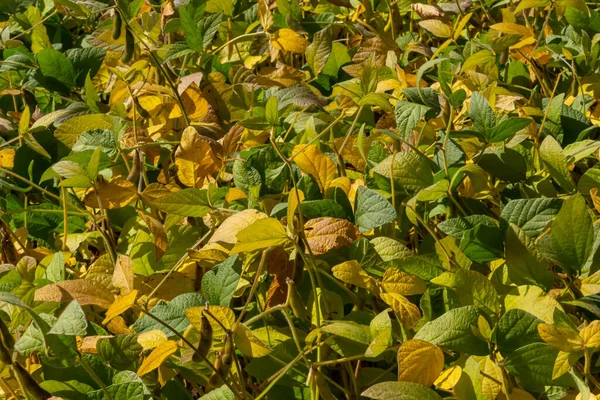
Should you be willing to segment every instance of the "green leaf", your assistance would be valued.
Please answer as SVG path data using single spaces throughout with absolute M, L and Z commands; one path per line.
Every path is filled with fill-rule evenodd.
M 418 123 L 430 108 L 426 106 L 419 104 L 403 101 L 397 101 L 395 108 L 395 114 L 397 127 L 401 138 L 405 140 L 409 139 L 414 129 Z
M 46 48 L 36 53 L 37 62 L 39 66 L 39 70 L 45 80 L 55 80 L 69 89 L 75 86 L 76 74 L 73 66 L 70 60 L 63 54 L 51 48 Z
M 194 188 L 188 188 L 175 192 L 173 192 L 161 197 L 149 200 L 151 204 L 160 210 L 175 215 L 193 217 L 202 217 L 208 213 L 211 208 L 208 201 L 208 194 L 207 190 L 202 190 Z
M 452 236 L 458 239 L 462 238 L 464 233 L 478 225 L 484 225 L 490 227 L 497 227 L 496 221 L 489 217 L 484 215 L 470 215 L 465 217 L 460 217 L 450 218 L 444 221 L 440 222 L 437 226 L 441 231 L 447 235 Z
M 94 388 L 84 383 L 73 380 L 62 381 L 52 380 L 47 380 L 40 382 L 40 386 L 45 390 L 54 396 L 75 400 L 89 400 L 87 393 L 94 391 Z
M 373 171 L 391 180 L 393 174 L 394 181 L 398 186 L 395 190 L 403 189 L 410 191 L 416 191 L 427 187 L 433 184 L 433 174 L 430 163 L 418 154 L 410 152 L 402 152 L 395 155 L 389 156 L 372 169 Z
M 98 355 L 113 368 L 120 370 L 132 368 L 133 364 L 138 360 L 143 348 L 137 341 L 137 335 L 126 334 L 105 338 L 99 339 L 96 346 Z
M 535 246 L 533 239 L 527 236 L 523 230 L 516 225 L 511 224 L 507 231 L 505 242 L 505 258 L 509 276 L 512 282 L 518 285 L 525 285 L 532 284 L 537 285 L 546 290 L 550 290 L 554 282 L 554 275 Z
M 250 190 L 250 188 L 258 186 L 262 184 L 261 176 L 258 170 L 251 166 L 249 161 L 234 160 L 233 169 L 233 174 L 234 182 L 235 186 L 241 189 L 246 191 Z M 276 97 L 270 97 L 276 100 Z
M 575 190 L 575 186 L 573 183 L 568 167 L 566 158 L 559 143 L 552 136 L 547 136 L 542 143 L 539 150 L 539 154 L 544 164 L 549 171 L 550 175 L 564 190 L 571 192 Z
M 542 233 L 550 221 L 555 217 L 562 205 L 562 200 L 555 198 L 540 198 L 536 199 L 519 199 L 511 200 L 506 204 L 502 210 L 501 219 L 508 224 L 513 224 L 522 229 L 524 233 L 531 237 L 535 237 Z
M 313 72 L 314 76 L 318 76 L 325 66 L 332 51 L 332 39 L 330 29 L 328 28 L 314 34 L 312 43 L 307 47 L 305 54 L 308 66 L 310 67 Z
M 396 220 L 397 214 L 390 202 L 378 193 L 361 185 L 357 192 L 355 202 L 355 222 L 361 232 L 365 232 Z
M 207 16 L 201 20 L 198 26 L 202 34 L 203 44 L 204 48 L 208 48 L 212 42 L 215 35 L 217 33 L 223 18 L 223 13 L 216 13 Z
M 512 309 L 503 314 L 498 323 L 496 334 L 496 339 L 500 350 L 505 357 L 510 353 L 528 344 L 542 342 L 537 330 L 538 324 L 545 322 L 526 311 L 519 309 Z
M 498 307 L 498 296 L 493 285 L 485 276 L 478 272 L 469 270 L 457 269 L 451 272 L 446 272 L 439 276 L 431 280 L 431 283 L 452 289 L 457 296 L 461 305 L 465 306 L 474 305 L 481 309 L 486 311 L 490 315 L 495 315 Z
M 595 233 L 592 219 L 587 208 L 585 200 L 581 195 L 577 194 L 567 199 L 563 204 L 558 214 L 552 223 L 552 227 L 550 233 L 550 241 L 554 252 L 561 266 L 569 270 L 575 270 L 580 271 L 586 264 L 591 254 L 595 239 Z
M 497 228 L 482 224 L 478 224 L 472 229 L 465 231 L 460 242 L 460 249 L 468 258 L 475 262 L 482 263 L 489 262 L 503 257 L 503 253 L 502 232 Z
M 487 172 L 503 180 L 510 182 L 518 182 L 526 179 L 527 167 L 527 163 L 522 154 L 511 148 L 498 146 L 487 149 L 478 160 L 478 165 Z
M 126 383 L 114 384 L 106 387 L 106 390 L 110 395 L 113 400 L 144 400 L 144 385 L 140 382 L 128 382 Z M 88 393 L 89 400 L 108 400 L 103 390 L 98 390 Z
M 143 0 L 118 0 L 117 2 L 120 10 L 122 11 L 125 17 L 128 21 L 136 18 L 143 4 Z
M 522 347 L 511 353 L 504 361 L 507 370 L 519 378 L 524 387 L 529 390 L 536 391 L 543 391 L 544 386 L 568 386 L 570 382 L 567 375 L 565 375 L 556 380 L 552 380 L 552 373 L 559 350 L 552 347 L 544 343 L 533 343 Z
M 52 255 L 47 257 L 42 260 L 41 265 L 46 265 L 45 278 L 54 283 L 56 283 L 65 280 L 65 263 L 64 256 L 62 252 L 57 252 Z
M 84 311 L 76 300 L 69 303 L 56 322 L 52 327 L 48 333 L 49 334 L 76 336 L 85 336 L 86 334 L 88 323 Z
M 151 313 L 178 332 L 182 333 L 189 326 L 189 322 L 185 314 L 185 310 L 189 308 L 205 305 L 206 301 L 202 295 L 198 293 L 186 293 L 178 296 L 169 302 L 160 301 L 152 308 Z M 132 329 L 139 334 L 153 330 L 161 330 L 170 338 L 176 337 L 171 330 L 164 327 L 164 326 L 148 316 L 143 316 L 133 324 Z
M 204 395 L 200 397 L 200 400 L 235 400 L 236 398 L 235 394 L 225 385 L 223 385 L 220 387 L 215 389 Z
M 531 122 L 531 120 L 527 118 L 510 118 L 503 121 L 491 130 L 487 132 L 487 138 L 491 143 L 502 142 L 508 139 L 512 138 L 512 136 L 529 125 Z
M 425 324 L 417 333 L 414 338 L 426 341 L 459 352 L 476 355 L 487 355 L 488 351 L 487 344 L 478 336 L 473 333 L 477 330 L 477 320 L 479 315 L 475 306 L 466 306 L 450 310 L 438 318 Z
M 309 219 L 321 217 L 329 217 L 343 219 L 347 219 L 348 216 L 344 207 L 335 201 L 330 199 L 325 199 L 321 200 L 306 200 L 301 203 L 300 207 L 304 218 Z
M 242 263 L 238 255 L 233 255 L 222 262 L 214 266 L 211 270 L 206 272 L 202 279 L 202 293 L 210 305 L 219 305 L 229 307 L 240 278 Z
M 441 396 L 428 387 L 417 383 L 407 382 L 384 382 L 373 385 L 362 393 L 361 396 L 377 400 L 442 400 Z
M 470 105 L 469 116 L 471 119 L 476 130 L 487 135 L 487 132 L 490 131 L 496 127 L 496 118 L 486 98 L 480 92 L 472 92 L 470 100 Z
M 195 51 L 201 51 L 203 47 L 203 37 L 201 29 L 198 26 L 198 22 L 201 21 L 206 5 L 206 1 L 202 0 L 189 0 L 186 4 L 179 8 L 179 13 L 181 30 L 183 30 L 186 43 L 188 44 L 189 48 Z
M 266 248 L 283 244 L 290 240 L 282 224 L 277 220 L 273 218 L 263 218 L 255 221 L 249 226 L 240 231 L 236 236 L 237 242 L 233 249 L 231 250 L 232 254 L 246 252 L 250 252 Z

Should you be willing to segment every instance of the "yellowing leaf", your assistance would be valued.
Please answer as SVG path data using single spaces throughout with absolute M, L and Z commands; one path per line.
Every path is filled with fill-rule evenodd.
M 252 333 L 252 331 L 242 324 L 240 324 L 234 333 L 233 337 L 236 346 L 244 355 L 248 357 L 257 358 L 265 356 L 272 351 L 259 339 Z
M 77 140 L 80 134 L 86 131 L 97 129 L 112 129 L 112 122 L 113 118 L 104 114 L 88 114 L 86 115 L 77 116 L 69 119 L 58 127 L 54 133 L 54 136 L 61 142 L 70 148 Z
M 208 310 L 214 317 L 218 319 L 225 328 L 230 329 L 232 328 L 235 322 L 235 315 L 233 311 L 227 307 L 221 306 L 208 306 Z M 207 307 L 202 306 L 200 307 L 193 307 L 185 310 L 185 314 L 193 327 L 200 331 L 202 320 L 201 318 L 203 309 Z M 208 320 L 213 330 L 213 338 L 217 339 L 224 337 L 226 333 L 220 325 L 210 316 L 208 316 Z
M 55 284 L 47 285 L 35 291 L 34 300 L 44 302 L 69 302 L 75 299 L 81 306 L 90 305 L 96 305 L 103 308 L 108 309 L 114 300 L 114 297 L 108 288 L 96 281 L 84 279 L 65 280 Z
M 434 35 L 443 38 L 450 38 L 452 35 L 452 27 L 448 25 L 440 20 L 434 19 L 426 20 L 418 22 L 421 27 L 430 32 Z
M 582 349 L 584 343 L 578 332 L 568 328 L 558 328 L 551 324 L 540 324 L 538 327 L 538 332 L 541 338 L 548 344 L 564 352 L 574 352 Z
M 425 282 L 420 278 L 418 276 L 405 273 L 398 269 L 393 267 L 386 270 L 382 281 L 382 286 L 387 293 L 395 293 L 407 296 L 421 294 L 425 292 Z
M 401 381 L 418 383 L 426 386 L 430 386 L 436 381 L 443 369 L 444 363 L 444 356 L 442 350 L 437 346 L 425 341 L 419 340 L 409 340 L 400 346 L 398 353 L 398 379 Z
M 381 293 L 381 298 L 384 302 L 391 306 L 401 322 L 409 328 L 412 328 L 422 316 L 418 307 L 403 296 L 395 293 Z
M 137 197 L 137 188 L 135 184 L 127 180 L 120 177 L 116 177 L 109 182 L 101 181 L 96 184 L 97 191 L 92 187 L 86 194 L 84 200 L 85 205 L 92 208 L 114 209 L 124 207 L 134 202 Z
M 600 346 L 600 320 L 594 320 L 587 326 L 581 330 L 579 334 L 581 337 L 585 345 L 585 347 L 593 349 Z
M 317 183 L 322 193 L 328 188 L 331 183 L 336 177 L 337 173 L 337 169 L 334 162 L 327 156 L 322 153 L 316 145 L 296 145 L 292 152 L 293 156 L 293 160 L 300 168 L 303 172 L 313 177 Z M 305 146 L 307 147 L 303 150 L 302 150 Z
M 378 294 L 379 291 L 375 280 L 371 277 L 361 268 L 359 263 L 355 260 L 351 260 L 337 265 L 332 268 L 333 275 L 345 283 L 367 289 L 374 294 Z
M 456 26 L 455 25 L 453 39 L 456 40 L 460 37 L 460 35 L 467 25 L 473 13 L 472 12 L 463 16 Z
M 232 245 L 236 243 L 237 239 L 236 237 L 238 233 L 256 221 L 260 219 L 268 218 L 268 215 L 254 209 L 247 209 L 231 216 L 224 221 L 215 231 L 208 243 L 218 243 Z
M 290 240 L 282 224 L 276 219 L 272 218 L 258 219 L 250 225 L 239 232 L 236 236 L 237 242 L 232 250 L 232 254 L 244 252 L 249 252 L 283 244 Z
M 274 47 L 279 50 L 289 51 L 294 53 L 303 54 L 310 43 L 296 32 L 290 29 L 286 28 L 282 28 L 275 32 L 271 37 L 271 42 Z
M 437 388 L 448 391 L 452 390 L 457 383 L 460 379 L 462 375 L 462 369 L 459 365 L 455 365 L 442 371 L 438 378 L 435 380 L 434 384 Z
M 13 149 L 3 149 L 5 150 L 0 150 L 0 167 L 9 168 L 13 168 L 14 166 L 15 150 Z
M 148 350 L 153 349 L 158 346 L 168 341 L 167 335 L 161 330 L 150 330 L 152 331 L 143 332 L 137 336 L 137 342 L 141 345 L 144 350 Z
M 310 247 L 313 253 L 317 255 L 324 254 L 331 250 L 351 245 L 353 241 L 357 239 L 359 235 L 359 230 L 355 225 L 346 220 L 326 217 L 312 219 L 305 223 L 305 234 Z
M 175 164 L 178 168 L 177 175 L 181 182 L 187 186 L 192 187 L 201 188 L 206 178 L 210 175 L 219 171 L 222 166 L 222 162 L 219 156 L 221 152 L 220 144 L 209 138 L 200 135 L 194 127 L 188 127 L 183 132 L 180 145 L 175 153 Z
M 106 313 L 102 324 L 107 324 L 110 320 L 128 310 L 135 302 L 138 291 L 134 290 L 129 293 L 123 296 L 118 296 L 114 302 L 109 308 Z
M 172 340 L 170 340 L 161 344 L 153 350 L 147 358 L 145 358 L 138 370 L 137 373 L 138 376 L 142 376 L 158 368 L 166 359 L 177 351 L 178 347 L 177 342 Z
M 513 34 L 520 35 L 526 37 L 532 36 L 531 30 L 525 26 L 514 23 L 506 22 L 501 22 L 503 23 L 498 23 L 490 26 L 491 29 L 498 31 L 504 34 Z
M 134 276 L 131 259 L 127 255 L 119 254 L 117 258 L 116 263 L 111 281 L 113 286 L 121 289 L 121 294 L 126 294 L 133 290 L 134 286 Z

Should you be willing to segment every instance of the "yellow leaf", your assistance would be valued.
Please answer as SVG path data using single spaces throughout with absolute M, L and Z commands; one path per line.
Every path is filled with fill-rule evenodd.
M 423 28 L 436 36 L 443 38 L 450 38 L 452 35 L 452 27 L 448 25 L 440 20 L 434 19 L 427 20 L 421 21 L 420 20 L 419 25 Z
M 193 83 L 181 94 L 181 98 L 189 119 L 194 120 L 202 119 L 208 112 L 208 102 L 202 95 L 201 91 L 195 83 Z M 178 103 L 175 103 L 169 114 L 170 119 L 178 118 L 183 116 L 183 113 Z
M 359 263 L 355 260 L 351 260 L 337 265 L 333 267 L 332 272 L 335 277 L 345 283 L 367 289 L 374 294 L 378 294 L 379 290 L 374 279 L 368 275 L 366 271 L 361 268 Z
M 460 35 L 467 25 L 473 13 L 471 12 L 462 17 L 454 29 L 454 32 L 453 39 L 456 40 L 460 37 Z
M 313 253 L 317 255 L 324 254 L 331 250 L 351 245 L 353 241 L 357 239 L 359 235 L 358 227 L 346 220 L 328 217 L 321 217 L 312 219 L 305 223 L 305 234 L 309 245 Z
M 108 309 L 114 300 L 114 296 L 107 287 L 96 281 L 84 279 L 65 280 L 55 284 L 47 285 L 35 291 L 34 300 L 42 302 L 69 302 L 76 299 L 81 306 L 90 305 L 96 305 L 103 308 Z
M 183 131 L 180 145 L 175 153 L 175 164 L 178 168 L 177 175 L 181 182 L 187 186 L 192 187 L 201 188 L 206 178 L 210 175 L 219 171 L 222 166 L 222 161 L 218 156 L 221 152 L 219 144 L 211 139 L 200 135 L 194 127 L 188 127 Z
M 300 54 L 304 53 L 306 49 L 310 43 L 304 38 L 294 31 L 287 28 L 283 28 L 275 32 L 271 37 L 271 42 L 274 47 L 279 50 L 283 50 L 292 52 Z
M 77 341 L 77 345 L 78 349 L 81 353 L 93 354 L 97 354 L 97 342 L 101 339 L 105 338 L 109 338 L 112 336 L 99 335 L 95 336 L 90 336 L 84 337 Z
M 144 350 L 148 350 L 153 349 L 162 344 L 168 341 L 168 338 L 164 332 L 160 330 L 152 330 L 150 331 L 144 332 L 138 335 L 137 342 L 141 345 Z
M 596 271 L 596 272 L 588 277 L 581 280 L 581 289 L 582 293 L 586 296 L 592 295 L 600 292 L 600 271 Z
M 234 187 L 228 190 L 226 197 L 227 202 L 230 203 L 236 200 L 247 198 L 247 194 L 242 190 Z
M 384 302 L 391 306 L 401 322 L 406 325 L 410 329 L 415 325 L 422 316 L 418 307 L 403 296 L 395 293 L 381 293 L 381 298 Z
M 29 127 L 31 119 L 31 115 L 30 108 L 26 106 L 23 111 L 21 115 L 21 117 L 19 121 L 18 130 L 19 135 L 24 135 L 29 129 Z
M 237 347 L 244 355 L 248 357 L 257 358 L 265 356 L 272 351 L 259 339 L 252 333 L 253 332 L 241 323 L 237 328 L 234 333 L 234 341 Z
M 584 343 L 578 332 L 568 328 L 558 328 L 551 324 L 540 324 L 538 327 L 538 332 L 541 338 L 548 344 L 564 352 L 574 352 L 582 349 Z
M 134 304 L 137 294 L 137 290 L 132 290 L 129 294 L 122 296 L 118 296 L 108 309 L 105 315 L 105 319 L 103 320 L 102 324 L 106 324 L 112 319 L 126 311 Z
M 96 184 L 97 192 L 93 187 L 89 189 L 85 196 L 84 201 L 85 205 L 92 208 L 114 209 L 124 207 L 134 202 L 137 197 L 137 188 L 135 184 L 121 177 L 117 177 L 108 182 L 102 181 Z
M 214 317 L 218 319 L 225 328 L 230 329 L 232 328 L 235 322 L 235 315 L 233 311 L 227 307 L 210 305 L 207 309 Z M 199 331 L 201 330 L 202 318 L 201 320 L 202 310 L 206 308 L 205 306 L 193 307 L 184 311 L 191 325 Z M 218 339 L 223 337 L 227 334 L 220 325 L 210 316 L 207 317 L 213 330 L 213 338 Z
M 178 346 L 176 341 L 170 340 L 161 344 L 153 350 L 147 358 L 145 358 L 137 372 L 137 375 L 141 377 L 142 376 L 158 368 L 166 359 L 177 351 Z
M 395 293 L 406 296 L 421 294 L 425 292 L 425 283 L 422 279 L 415 275 L 408 274 L 403 272 L 397 268 L 392 267 L 387 269 L 384 274 L 382 282 L 382 286 L 386 292 Z
M 583 351 L 572 353 L 560 351 L 557 356 L 554 365 L 552 373 L 552 379 L 556 379 L 560 377 L 569 371 L 577 362 L 583 355 Z
M 224 221 L 215 231 L 208 243 L 218 243 L 226 245 L 234 245 L 237 241 L 236 237 L 238 233 L 256 221 L 260 219 L 268 218 L 268 215 L 254 209 L 247 209 L 231 216 Z
M 481 357 L 478 362 L 480 368 L 481 390 L 484 399 L 496 399 L 500 393 L 502 389 L 501 381 L 503 380 L 501 368 L 488 356 L 484 357 Z
M 304 194 L 302 191 L 292 187 L 288 195 L 287 218 L 288 226 L 289 230 L 293 232 L 294 230 L 294 218 L 296 210 L 298 206 L 304 199 Z
M 337 173 L 337 169 L 334 162 L 327 156 L 322 153 L 316 145 L 296 145 L 292 152 L 292 159 L 300 168 L 303 172 L 313 177 L 317 183 L 322 193 L 328 188 L 331 183 L 336 177 Z M 302 150 L 305 146 L 307 147 L 303 150 Z
M 14 166 L 15 150 L 13 149 L 5 149 L 0 151 L 0 167 L 9 168 L 13 168 Z
M 462 369 L 459 365 L 455 365 L 443 371 L 435 381 L 434 384 L 437 388 L 448 391 L 452 390 L 457 383 L 460 379 L 462 375 Z
M 419 340 L 408 340 L 399 347 L 398 354 L 398 379 L 401 381 L 418 383 L 427 386 L 431 386 L 441 374 L 444 364 L 444 356 L 442 350 L 437 346 L 425 341 Z
M 284 244 L 290 240 L 282 224 L 276 218 L 267 218 L 265 219 L 260 219 L 254 222 L 249 226 L 240 231 L 236 236 L 237 242 L 232 250 L 232 254 L 255 251 L 260 249 L 264 249 L 273 246 Z
M 586 347 L 592 349 L 600 346 L 600 320 L 594 320 L 587 326 L 580 331 L 580 335 Z

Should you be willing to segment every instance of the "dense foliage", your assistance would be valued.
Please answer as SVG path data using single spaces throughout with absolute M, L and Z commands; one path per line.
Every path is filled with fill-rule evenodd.
M 258 0 L 0 0 L 0 389 L 5 398 L 96 400 L 155 399 L 377 399 L 394 400 L 593 399 L 600 390 L 600 224 L 599 102 L 600 17 L 596 4 L 577 0 L 459 0 L 431 5 L 402 0 Z

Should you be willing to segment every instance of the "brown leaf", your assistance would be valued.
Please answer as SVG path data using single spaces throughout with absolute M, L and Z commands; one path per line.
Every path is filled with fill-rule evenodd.
M 306 77 L 305 73 L 282 63 L 278 63 L 276 68 L 274 67 L 263 67 L 256 76 L 256 82 L 260 85 L 270 87 L 290 87 L 295 85 L 302 81 Z
M 222 145 L 224 152 L 225 156 L 230 156 L 234 154 L 237 150 L 242 136 L 246 128 L 238 124 L 234 124 L 229 130 L 225 136 L 219 141 Z
M 317 255 L 324 254 L 331 250 L 351 245 L 359 236 L 359 230 L 355 225 L 346 220 L 328 217 L 322 217 L 309 220 L 305 225 L 305 234 L 310 247 L 313 253 Z
M 436 5 L 432 5 L 419 3 L 412 3 L 411 8 L 423 19 L 439 19 L 444 17 L 445 15 L 444 11 L 440 7 Z
M 110 292 L 108 288 L 94 281 L 85 279 L 75 279 L 47 285 L 35 291 L 34 300 L 44 302 L 69 302 L 76 299 L 80 305 L 96 305 L 100 307 L 108 309 L 114 300 L 114 295 Z

